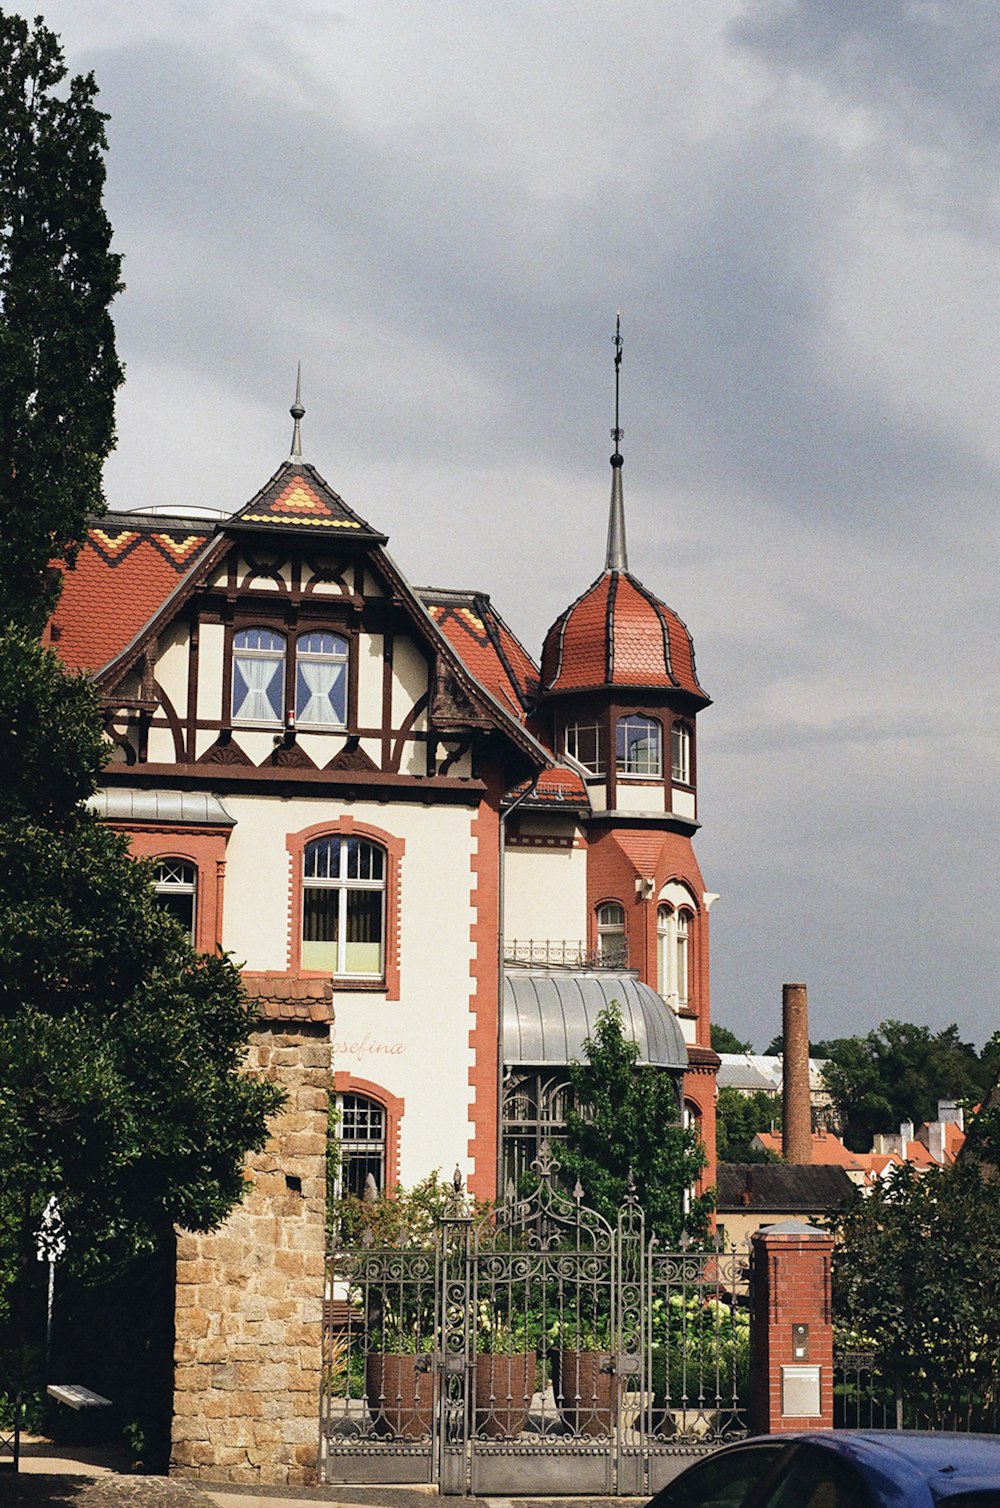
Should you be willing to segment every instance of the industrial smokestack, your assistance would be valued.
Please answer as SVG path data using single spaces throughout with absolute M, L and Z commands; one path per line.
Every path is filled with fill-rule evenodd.
M 809 1041 L 807 991 L 806 984 L 783 985 L 783 1150 L 786 1163 L 809 1164 L 811 1160 L 811 1117 L 809 1075 Z

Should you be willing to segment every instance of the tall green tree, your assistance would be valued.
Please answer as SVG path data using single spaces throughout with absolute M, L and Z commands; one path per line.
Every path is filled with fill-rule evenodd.
M 753 1052 L 752 1044 L 748 1041 L 742 1040 L 728 1028 L 720 1024 L 712 1023 L 710 1027 L 710 1038 L 712 1047 L 717 1053 L 747 1054 Z
M 120 287 L 120 259 L 111 249 L 111 228 L 102 203 L 106 117 L 96 106 L 97 87 L 92 74 L 68 80 L 59 41 L 44 25 L 0 10 L 0 504 L 3 514 L 0 548 L 1 614 L 38 633 L 44 625 L 58 592 L 58 575 L 49 568 L 52 561 L 73 561 L 89 515 L 103 513 L 102 466 L 114 442 L 114 394 L 122 379 L 109 307 Z
M 598 1016 L 593 1035 L 584 1042 L 588 1061 L 569 1065 L 574 1104 L 567 1115 L 567 1139 L 558 1151 L 563 1173 L 579 1179 L 586 1203 L 614 1226 L 632 1183 L 645 1215 L 648 1232 L 655 1233 L 666 1248 L 676 1244 L 684 1232 L 698 1240 L 706 1234 L 712 1197 L 691 1192 L 707 1158 L 694 1131 L 681 1125 L 677 1091 L 671 1076 L 658 1068 L 637 1066 L 638 1046 L 625 1036 L 620 1009 L 613 1003 Z
M 889 1019 L 864 1036 L 841 1039 L 829 1043 L 824 1079 L 844 1126 L 844 1141 L 853 1150 L 868 1150 L 874 1134 L 895 1132 L 904 1119 L 918 1123 L 935 1119 L 939 1099 L 976 1100 L 984 1093 L 984 1078 L 989 1077 L 972 1044 L 962 1041 L 954 1024 L 934 1034 L 928 1027 Z
M 775 1162 L 779 1160 L 774 1154 L 750 1145 L 758 1132 L 781 1128 L 782 1112 L 780 1095 L 760 1091 L 747 1095 L 733 1088 L 725 1087 L 718 1091 L 716 1106 L 717 1156 L 720 1163 L 754 1163 Z

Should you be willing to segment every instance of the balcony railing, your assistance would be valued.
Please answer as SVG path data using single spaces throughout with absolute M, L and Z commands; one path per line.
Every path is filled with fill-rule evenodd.
M 628 967 L 627 952 L 624 943 L 616 945 L 605 944 L 599 952 L 589 948 L 583 940 L 549 939 L 513 939 L 504 941 L 504 963 L 510 965 L 519 964 L 539 966 L 587 969 L 622 969 Z

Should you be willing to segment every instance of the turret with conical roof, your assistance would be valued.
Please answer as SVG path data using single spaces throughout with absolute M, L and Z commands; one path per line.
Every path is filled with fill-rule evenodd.
M 706 892 L 690 839 L 698 828 L 695 718 L 711 701 L 698 680 L 692 638 L 678 614 L 639 581 L 628 568 L 619 410 L 621 343 L 620 322 L 615 335 L 615 418 L 605 569 L 555 621 L 544 639 L 537 716 L 558 755 L 581 767 L 591 807 L 581 824 L 587 851 L 588 943 L 600 958 L 622 958 L 677 1013 L 690 1060 L 684 1088 L 687 1114 L 698 1125 L 712 1165 L 714 1161 L 714 1072 L 718 1059 L 710 1048 L 708 978 L 708 910 L 713 897 Z

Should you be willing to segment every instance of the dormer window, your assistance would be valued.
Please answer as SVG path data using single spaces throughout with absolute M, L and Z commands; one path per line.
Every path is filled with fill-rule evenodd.
M 259 627 L 241 630 L 235 634 L 233 642 L 232 714 L 234 722 L 245 724 L 281 725 L 284 721 L 284 678 L 286 646 L 284 636 L 272 630 Z
M 654 778 L 662 776 L 661 727 L 657 720 L 638 714 L 632 714 L 618 719 L 616 731 L 616 766 L 618 775 Z
M 296 722 L 299 727 L 344 728 L 347 722 L 347 679 L 349 648 L 347 639 L 331 632 L 313 632 L 299 636 L 296 646 Z
M 673 781 L 686 785 L 690 784 L 690 755 L 691 737 L 690 728 L 683 722 L 674 722 L 671 729 L 671 771 Z
M 566 725 L 564 743 L 565 753 L 575 760 L 591 773 L 598 775 L 603 773 L 604 765 L 602 753 L 600 726 L 596 723 L 583 723 L 575 722 Z

